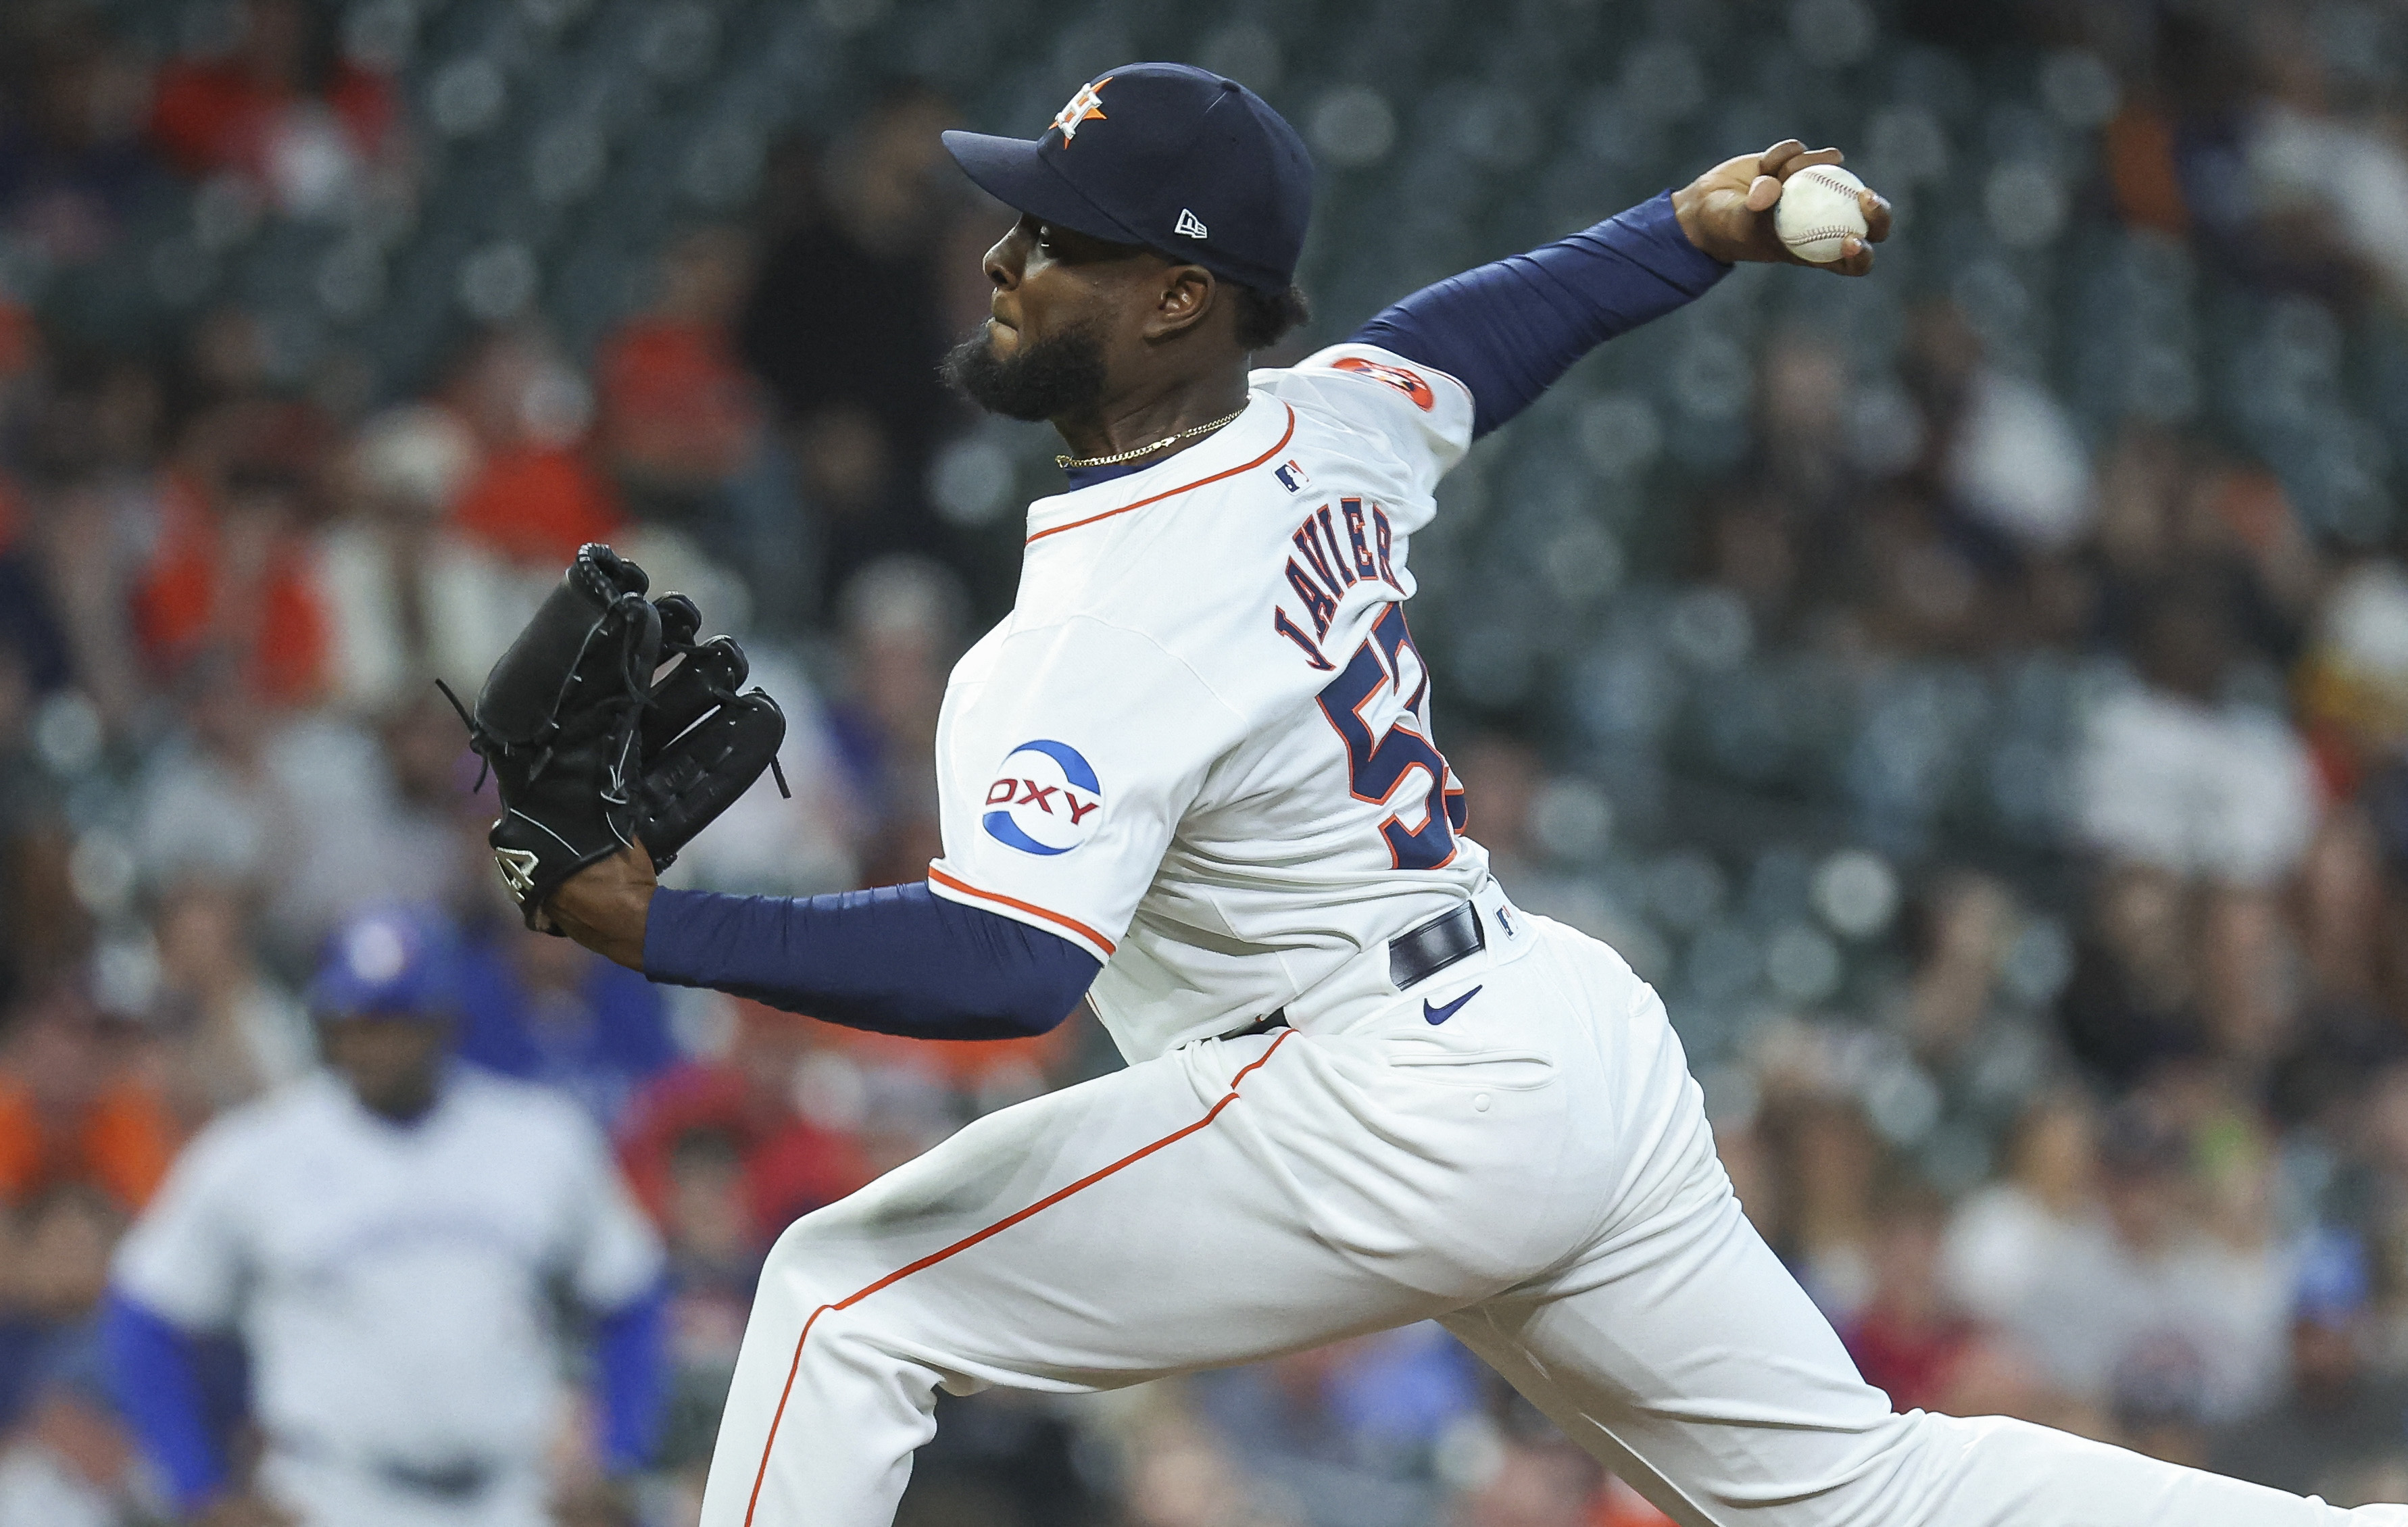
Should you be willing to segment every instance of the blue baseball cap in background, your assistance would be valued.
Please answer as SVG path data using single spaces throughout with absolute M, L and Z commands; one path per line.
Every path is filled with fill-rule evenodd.
M 1107 71 L 1081 88 L 1040 137 L 1033 141 L 953 130 L 942 134 L 945 146 L 974 183 L 1015 210 L 1107 241 L 1142 245 L 1257 291 L 1283 292 L 1292 283 L 1312 207 L 1311 155 L 1294 128 L 1261 98 L 1238 82 L 1183 64 L 1141 63 Z
M 2301 1248 L 2293 1287 L 2293 1318 L 2337 1330 L 2347 1329 L 2370 1306 L 2373 1293 L 2372 1269 L 2366 1247 L 2358 1236 L 2344 1230 L 2328 1226 L 2314 1230 Z
M 457 1007 L 458 940 L 448 920 L 430 908 L 389 906 L 354 916 L 333 935 L 307 995 L 312 1016 L 332 1020 L 367 1016 L 445 1018 Z

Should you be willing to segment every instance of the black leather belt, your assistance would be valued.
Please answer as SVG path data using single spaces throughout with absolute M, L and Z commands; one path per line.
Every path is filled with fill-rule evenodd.
M 1411 988 L 1484 948 L 1484 934 L 1475 907 L 1469 901 L 1388 941 L 1391 983 L 1400 992 Z M 1284 1006 L 1260 1020 L 1223 1037 L 1233 1038 L 1252 1036 L 1288 1026 Z
M 482 1497 L 503 1477 L 504 1464 L 486 1459 L 464 1458 L 435 1464 L 387 1458 L 356 1459 L 315 1437 L 280 1434 L 270 1444 L 273 1450 L 322 1465 L 364 1469 L 398 1491 L 452 1504 L 466 1504 Z
M 497 1480 L 499 1470 L 484 1462 L 466 1461 L 433 1466 L 396 1461 L 380 1461 L 375 1465 L 379 1477 L 407 1492 L 453 1504 L 471 1502 L 484 1495 Z

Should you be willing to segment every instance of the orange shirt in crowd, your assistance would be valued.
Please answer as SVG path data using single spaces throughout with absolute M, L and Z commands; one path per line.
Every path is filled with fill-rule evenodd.
M 621 522 L 615 497 L 608 485 L 573 450 L 529 444 L 493 453 L 453 509 L 453 523 L 464 535 L 517 562 L 538 565 L 566 565 L 584 542 L 613 540 Z
M 137 579 L 133 601 L 136 632 L 145 652 L 162 671 L 172 672 L 212 643 L 222 643 L 240 654 L 254 692 L 272 705 L 308 704 L 322 692 L 328 670 L 330 629 L 303 542 L 290 530 L 277 534 L 248 586 L 238 585 L 228 567 L 222 527 L 202 492 L 186 478 L 170 476 L 161 494 L 159 537 L 149 564 Z
M 160 71 L 151 121 L 151 136 L 179 171 L 195 177 L 234 168 L 264 179 L 280 121 L 303 99 L 296 93 L 261 80 L 235 61 L 178 61 Z M 322 99 L 357 151 L 365 157 L 378 157 L 391 136 L 395 119 L 394 90 L 385 78 L 343 61 L 334 67 Z
M 1673 1522 L 1621 1479 L 1610 1476 L 1590 1505 L 1586 1527 L 1676 1527 Z
M 0 474 L 0 553 L 14 547 L 26 525 L 26 512 L 22 489 L 13 478 Z
M 2137 101 L 2127 105 L 2104 129 L 2103 153 L 2117 210 L 2133 226 L 2153 229 L 2178 240 L 2188 235 L 2189 211 L 2182 185 L 2172 124 L 2161 112 Z
M 44 1119 L 31 1092 L 17 1079 L 0 1075 L 0 1203 L 20 1206 L 50 1188 L 76 1181 L 100 1188 L 129 1213 L 139 1209 L 154 1192 L 174 1157 L 176 1135 L 163 1103 L 148 1090 L 126 1080 L 108 1085 L 73 1120 L 63 1125 Z
M 684 320 L 653 318 L 635 320 L 611 337 L 603 351 L 598 371 L 603 433 L 613 459 L 624 465 L 666 476 L 723 478 L 740 469 L 752 447 L 762 417 L 756 388 L 724 332 Z
M 40 359 L 40 335 L 38 323 L 30 307 L 0 296 L 0 380 L 13 379 L 32 370 Z

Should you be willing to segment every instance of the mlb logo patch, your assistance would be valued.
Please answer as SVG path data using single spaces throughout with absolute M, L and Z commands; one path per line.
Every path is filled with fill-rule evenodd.
M 1274 470 L 1274 476 L 1290 493 L 1300 492 L 1309 483 L 1310 479 L 1305 471 L 1296 460 L 1290 459 Z

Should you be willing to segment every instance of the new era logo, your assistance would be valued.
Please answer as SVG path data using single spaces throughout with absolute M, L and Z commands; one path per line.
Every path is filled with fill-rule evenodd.
M 1200 240 L 1210 237 L 1206 226 L 1191 210 L 1182 208 L 1175 225 L 1175 233 L 1182 236 Z

